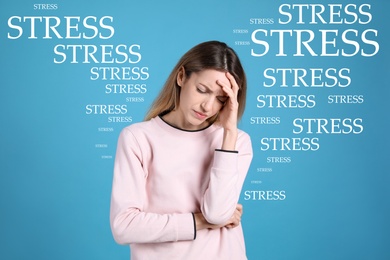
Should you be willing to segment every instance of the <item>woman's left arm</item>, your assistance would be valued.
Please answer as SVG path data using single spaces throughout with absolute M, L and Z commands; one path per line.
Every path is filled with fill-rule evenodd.
M 218 225 L 226 223 L 231 217 L 233 215 L 236 208 L 244 181 L 251 163 L 253 155 L 251 141 L 249 135 L 243 132 L 239 132 L 237 143 L 237 151 L 232 151 L 216 150 L 214 153 L 214 159 L 210 174 L 210 178 L 208 187 L 204 195 L 201 206 L 201 210 L 205 218 L 209 223 Z
M 243 184 L 253 156 L 251 141 L 249 135 L 237 129 L 237 115 L 239 105 L 237 99 L 239 88 L 234 78 L 230 73 L 225 73 L 230 82 L 230 85 L 223 84 L 222 82 L 217 82 L 228 96 L 227 102 L 221 111 L 219 116 L 219 120 L 223 128 L 223 139 L 221 149 L 215 151 L 213 165 L 211 169 L 209 185 L 204 195 L 203 201 L 201 206 L 201 210 L 206 220 L 212 224 L 223 224 L 227 222 L 234 213 L 237 205 Z
M 219 120 L 224 130 L 223 135 L 223 139 L 221 149 L 224 150 L 234 151 L 236 149 L 236 145 L 238 134 L 237 122 L 238 118 L 238 113 L 239 103 L 237 99 L 239 90 L 239 87 L 233 76 L 227 72 L 226 76 L 230 82 L 230 85 L 227 85 L 220 81 L 216 81 L 221 87 L 223 91 L 227 94 L 228 98 L 224 106 L 221 110 L 219 114 Z

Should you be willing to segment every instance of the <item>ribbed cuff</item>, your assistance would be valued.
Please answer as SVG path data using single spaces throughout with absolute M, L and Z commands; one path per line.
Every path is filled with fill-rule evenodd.
M 219 172 L 223 171 L 226 175 L 226 173 L 234 174 L 237 172 L 238 156 L 238 152 L 234 151 L 228 152 L 223 152 L 216 150 L 214 153 L 213 169 L 218 171 Z
M 237 152 L 239 151 L 231 150 L 217 149 L 215 149 L 215 151 L 222 152 L 239 153 Z
M 190 213 L 185 213 L 183 214 L 172 214 L 175 216 L 176 220 L 176 236 L 175 241 L 189 240 L 193 240 L 194 236 L 194 216 Z
M 196 230 L 196 225 L 195 216 L 193 212 L 192 214 L 193 218 L 194 230 L 194 241 L 196 238 L 197 233 Z

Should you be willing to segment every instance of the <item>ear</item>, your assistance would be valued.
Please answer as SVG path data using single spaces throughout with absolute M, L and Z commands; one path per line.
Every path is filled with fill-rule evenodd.
M 183 84 L 185 80 L 185 70 L 183 66 L 182 67 L 181 66 L 177 75 L 177 85 L 181 87 L 182 87 Z

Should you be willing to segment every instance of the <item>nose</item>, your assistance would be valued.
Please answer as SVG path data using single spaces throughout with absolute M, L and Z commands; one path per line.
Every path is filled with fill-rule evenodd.
M 213 106 L 215 101 L 214 98 L 210 97 L 208 97 L 204 99 L 201 105 L 201 106 L 203 110 L 203 112 L 208 112 L 212 110 Z

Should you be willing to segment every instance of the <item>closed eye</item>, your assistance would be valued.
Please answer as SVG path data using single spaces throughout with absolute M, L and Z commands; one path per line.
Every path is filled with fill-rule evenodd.
M 225 103 L 228 99 L 228 96 L 218 96 L 217 99 L 220 103 L 225 104 Z
M 202 93 L 206 93 L 206 91 L 202 89 L 197 87 L 197 89 L 196 87 L 197 92 Z

